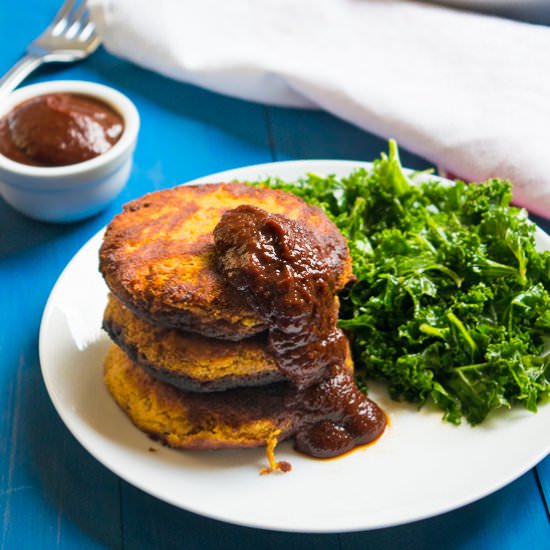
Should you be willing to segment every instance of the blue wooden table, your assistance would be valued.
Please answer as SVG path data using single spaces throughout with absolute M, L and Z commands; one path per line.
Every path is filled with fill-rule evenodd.
M 179 84 L 126 63 L 101 50 L 80 65 L 42 69 L 31 81 L 68 78 L 98 81 L 119 89 L 134 101 L 142 115 L 142 127 L 130 181 L 120 197 L 104 213 L 83 222 L 69 225 L 48 225 L 26 219 L 0 201 L 0 487 L 1 549 L 47 548 L 173 548 L 194 549 L 235 548 L 420 549 L 550 549 L 550 457 L 510 485 L 483 500 L 442 516 L 399 527 L 368 532 L 324 535 L 287 534 L 233 526 L 177 509 L 137 490 L 108 471 L 81 447 L 62 423 L 49 400 L 41 376 L 38 355 L 38 333 L 41 314 L 53 284 L 72 255 L 129 200 L 155 189 L 167 187 L 213 172 L 256 163 L 300 158 L 335 158 L 371 160 L 387 147 L 384 141 L 321 112 L 273 108 L 223 97 L 194 87 Z M 53 16 L 59 3 L 54 0 L 2 0 L 0 7 L 0 73 L 5 72 Z M 404 151 L 403 164 L 416 168 L 428 167 L 427 162 Z M 548 232 L 550 223 L 538 220 Z

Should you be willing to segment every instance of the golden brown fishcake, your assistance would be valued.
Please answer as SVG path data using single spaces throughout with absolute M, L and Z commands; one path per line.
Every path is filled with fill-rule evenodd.
M 265 330 L 264 322 L 243 302 L 242 296 L 226 283 L 215 267 L 215 253 L 213 231 L 224 212 L 243 204 L 251 204 L 270 212 L 301 220 L 315 233 L 324 246 L 335 253 L 336 262 L 334 269 L 338 275 L 339 290 L 353 279 L 350 257 L 346 241 L 335 226 L 320 209 L 309 205 L 294 195 L 282 191 L 250 186 L 243 183 L 223 183 L 206 185 L 182 186 L 149 194 L 126 205 L 123 212 L 115 217 L 107 229 L 100 252 L 100 269 L 113 293 L 137 314 L 155 324 L 184 329 L 213 337 L 238 340 Z
M 297 399 L 297 389 L 289 383 L 281 382 L 253 388 L 236 388 L 221 392 L 200 393 L 183 391 L 156 378 L 129 358 L 117 345 L 111 344 L 104 362 L 104 379 L 107 387 L 117 403 L 135 425 L 153 438 L 161 441 L 171 447 L 182 449 L 209 449 L 254 447 L 267 445 L 272 454 L 274 444 L 292 436 L 298 419 L 288 405 Z M 345 363 L 349 369 L 354 369 L 349 352 Z
M 267 352 L 265 335 L 260 335 L 237 342 L 224 341 L 205 337 L 175 329 L 161 327 L 140 319 L 111 294 L 103 317 L 103 327 L 118 346 L 122 348 L 131 359 L 147 369 L 157 378 L 188 391 L 218 391 L 234 387 L 263 385 L 285 379 L 272 356 Z
M 294 421 L 284 406 L 284 392 L 293 390 L 285 383 L 269 385 L 259 388 L 248 388 L 234 389 L 223 392 L 203 393 L 185 392 L 157 379 L 128 358 L 120 348 L 112 344 L 107 354 L 104 365 L 104 378 L 108 389 L 118 404 L 138 428 L 173 448 L 192 449 L 245 448 L 265 445 L 271 441 L 279 441 L 290 435 Z

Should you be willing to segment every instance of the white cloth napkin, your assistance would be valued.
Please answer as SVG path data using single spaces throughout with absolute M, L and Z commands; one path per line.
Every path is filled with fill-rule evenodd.
M 108 51 L 168 76 L 240 98 L 287 106 L 318 106 L 379 136 L 396 138 L 397 142 L 462 178 L 476 182 L 491 177 L 509 178 L 514 184 L 514 202 L 550 218 L 550 28 L 537 26 L 410 1 L 392 0 L 89 0 L 93 15 Z

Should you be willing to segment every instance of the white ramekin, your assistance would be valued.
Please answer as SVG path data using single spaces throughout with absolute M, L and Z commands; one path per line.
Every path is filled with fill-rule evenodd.
M 32 97 L 55 92 L 78 93 L 96 98 L 108 104 L 122 116 L 124 123 L 124 130 L 120 139 L 109 151 L 89 160 L 72 165 L 56 167 L 37 167 L 16 162 L 0 154 L 0 193 L 7 203 L 25 215 L 38 220 L 53 222 L 71 222 L 93 215 L 105 207 L 114 199 L 124 186 L 129 176 L 139 128 L 139 114 L 133 103 L 125 96 L 112 88 L 95 83 L 83 81 L 50 81 L 20 88 L 4 98 L 0 106 L 0 117 L 4 116 L 15 106 Z

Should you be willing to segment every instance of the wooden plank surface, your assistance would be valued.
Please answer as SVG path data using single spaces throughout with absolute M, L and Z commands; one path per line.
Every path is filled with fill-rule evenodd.
M 488 497 L 456 511 L 427 520 L 393 528 L 365 533 L 358 533 L 341 535 L 342 550 L 357 550 L 367 548 L 375 548 L 379 550 L 392 550 L 396 548 L 405 548 L 409 550 L 441 549 L 452 550 L 471 550 L 484 549 L 515 550 L 522 549 L 547 550 L 550 537 L 550 528 L 538 494 L 533 488 L 534 482 L 533 473 L 529 472 L 511 485 Z
M 0 399 L 2 403 L 2 418 L 0 438 L 4 449 L 0 456 L 2 528 L 0 543 L 1 548 L 84 548 L 119 547 L 121 531 L 118 510 L 120 500 L 118 479 L 94 460 L 74 439 L 60 421 L 46 393 L 40 372 L 37 348 L 38 330 L 42 309 L 53 284 L 69 258 L 95 230 L 94 222 L 61 227 L 30 221 L 15 213 L 2 202 L 0 208 L 0 352 L 2 368 L 0 372 Z M 55 3 L 34 1 L 15 2 L 2 2 L 0 17 L 0 73 L 4 73 L 23 51 L 26 43 L 42 30 L 55 12 Z M 50 71 L 43 71 L 42 75 L 46 78 Z
M 103 213 L 87 221 L 66 226 L 48 225 L 25 219 L 0 201 L 0 396 L 0 510 L 2 521 L 0 548 L 258 548 L 340 548 L 344 550 L 359 548 L 545 548 L 550 536 L 543 493 L 550 494 L 550 458 L 517 481 L 493 495 L 460 510 L 411 525 L 371 532 L 340 535 L 304 535 L 269 532 L 228 525 L 174 508 L 128 485 L 104 468 L 81 447 L 63 425 L 48 399 L 40 373 L 37 349 L 39 320 L 51 287 L 72 255 L 131 198 L 209 173 L 248 164 L 296 158 L 349 158 L 369 161 L 385 148 L 385 142 L 324 113 L 265 107 L 219 96 L 190 86 L 181 85 L 128 64 L 101 51 L 82 64 L 41 71 L 33 80 L 79 78 L 108 83 L 133 98 L 143 119 L 131 180 L 119 198 Z M 0 9 L 0 74 L 9 68 L 27 44 L 49 22 L 59 3 L 53 0 L 3 0 Z M 423 160 L 403 152 L 403 163 L 416 169 L 428 166 Z
M 544 502 L 548 519 L 550 522 L 550 456 L 549 456 L 537 465 L 536 469 L 537 477 L 541 492 L 542 492 Z

